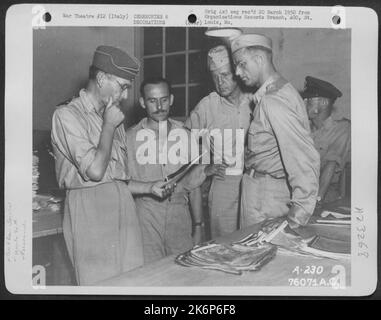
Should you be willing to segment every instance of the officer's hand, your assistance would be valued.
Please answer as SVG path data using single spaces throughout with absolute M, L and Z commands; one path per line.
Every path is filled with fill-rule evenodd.
M 221 179 L 225 179 L 225 173 L 227 166 L 227 164 L 223 163 L 225 164 L 210 164 L 205 167 L 205 172 L 206 176 L 216 176 Z
M 153 183 L 150 189 L 152 194 L 160 198 L 165 198 L 174 192 L 176 185 L 176 183 L 172 184 L 167 184 L 169 185 L 164 186 L 165 182 L 163 181 L 158 181 L 154 183 Z
M 105 125 L 109 125 L 113 128 L 115 129 L 116 128 L 122 123 L 124 119 L 124 115 L 120 108 L 116 106 L 113 102 L 111 96 L 106 107 L 104 111 L 104 121 Z

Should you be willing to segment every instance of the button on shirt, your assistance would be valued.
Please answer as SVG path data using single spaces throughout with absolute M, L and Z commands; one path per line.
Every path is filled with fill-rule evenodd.
M 115 130 L 110 160 L 103 178 L 100 182 L 91 181 L 86 172 L 94 159 L 102 130 L 103 118 L 96 110 L 84 88 L 79 92 L 79 97 L 75 98 L 66 105 L 59 106 L 53 114 L 51 138 L 56 161 L 56 175 L 60 188 L 73 189 L 89 187 L 115 180 L 129 180 L 126 158 L 125 131 L 122 124 Z
M 232 147 L 232 155 L 235 156 L 236 144 L 236 129 L 243 129 L 243 138 L 245 137 L 250 124 L 251 114 L 251 95 L 244 93 L 241 95 L 240 104 L 237 106 L 233 104 L 226 99 L 215 92 L 212 92 L 201 100 L 194 109 L 186 121 L 185 126 L 190 129 L 203 129 L 205 128 L 211 131 L 214 129 L 220 129 L 223 139 L 214 139 L 214 149 L 215 159 L 222 159 L 222 152 L 224 149 Z M 230 152 L 225 151 L 223 159 L 229 164 L 234 162 L 235 159 L 230 155 Z M 224 136 L 224 129 L 231 129 L 232 133 L 231 137 L 228 135 Z M 243 164 L 243 153 L 242 155 L 242 166 Z M 238 169 L 242 172 L 242 167 Z
M 320 155 L 321 167 L 323 169 L 328 161 L 333 161 L 337 163 L 333 182 L 337 182 L 339 174 L 343 169 L 348 160 L 351 142 L 351 128 L 350 121 L 346 119 L 334 120 L 330 115 L 324 122 L 322 127 L 316 130 L 312 130 L 312 137 L 316 147 Z
M 159 140 L 159 130 L 153 130 L 147 127 L 147 118 L 144 118 L 136 125 L 127 130 L 126 139 L 128 152 L 128 168 L 132 179 L 147 182 L 151 182 L 165 179 L 168 175 L 173 173 L 192 160 L 191 143 L 192 136 L 188 130 L 184 128 L 183 123 L 172 119 L 168 119 L 168 136 L 166 135 Z M 200 186 L 206 177 L 201 166 L 197 166 L 182 178 L 176 186 L 175 193 L 181 193 L 190 191 Z M 148 152 L 152 152 L 153 156 L 147 164 L 149 156 Z M 182 141 L 177 134 L 181 132 L 184 134 Z M 179 160 L 178 164 L 173 162 L 174 157 Z M 170 157 L 172 152 L 176 153 L 173 158 Z M 183 146 L 183 152 L 180 151 L 180 145 Z M 168 156 L 165 162 L 163 161 L 165 156 Z M 192 142 L 197 145 L 195 141 Z
M 248 149 L 245 159 L 245 166 L 262 173 L 268 174 L 276 178 L 287 177 L 292 193 L 291 201 L 294 211 L 293 219 L 302 225 L 307 222 L 314 209 L 318 192 L 319 170 L 319 155 L 315 148 L 311 137 L 309 123 L 304 103 L 300 96 L 293 86 L 278 75 L 269 78 L 253 96 L 256 106 L 253 113 L 253 120 L 250 125 L 248 136 Z

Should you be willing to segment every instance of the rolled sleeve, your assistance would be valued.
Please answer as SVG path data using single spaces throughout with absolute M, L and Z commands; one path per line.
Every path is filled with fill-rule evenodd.
M 186 120 L 184 124 L 185 127 L 189 129 L 202 129 L 207 127 L 207 121 L 206 108 L 207 106 L 206 97 L 199 102 Z
M 81 118 L 76 115 L 68 108 L 60 108 L 62 109 L 57 109 L 53 115 L 52 124 L 52 141 L 60 152 L 74 164 L 82 178 L 86 181 L 90 180 L 86 173 L 87 170 L 95 158 L 96 150 L 96 146 L 91 143 L 85 126 L 81 121 Z
M 273 131 L 278 144 L 282 161 L 292 190 L 290 218 L 303 225 L 307 223 L 314 209 L 319 186 L 319 168 L 320 166 L 319 155 L 314 147 L 312 139 L 309 132 L 303 125 L 299 115 L 280 99 L 274 96 L 268 96 L 262 99 L 263 109 L 267 115 L 271 127 Z

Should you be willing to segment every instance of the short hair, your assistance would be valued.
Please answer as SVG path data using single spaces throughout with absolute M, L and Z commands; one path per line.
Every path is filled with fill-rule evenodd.
M 160 77 L 150 77 L 152 78 L 148 78 L 143 81 L 140 86 L 140 93 L 142 97 L 145 97 L 145 93 L 144 92 L 145 87 L 150 84 L 159 84 L 164 83 L 167 85 L 169 93 L 170 95 L 172 92 L 172 90 L 170 81 L 164 78 Z
M 103 71 L 98 68 L 92 65 L 89 68 L 89 80 L 95 80 L 97 76 L 98 73 Z

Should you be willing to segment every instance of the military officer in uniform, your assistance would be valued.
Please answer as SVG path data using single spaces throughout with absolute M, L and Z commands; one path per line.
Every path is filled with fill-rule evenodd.
M 350 121 L 344 118 L 336 120 L 332 118 L 332 113 L 336 99 L 342 96 L 342 92 L 330 83 L 320 79 L 309 76 L 305 78 L 305 88 L 302 94 L 306 104 L 308 115 L 311 121 L 311 126 L 312 136 L 316 147 L 320 154 L 320 160 L 321 164 L 320 173 L 320 182 L 318 198 L 318 202 L 331 202 L 339 199 L 341 195 L 340 185 L 339 180 L 345 166 L 349 159 L 351 140 L 351 128 Z
M 120 108 L 120 102 L 127 98 L 133 81 L 139 70 L 139 64 L 137 59 L 118 48 L 109 46 L 100 46 L 94 51 L 93 61 L 89 71 L 89 80 L 86 87 L 80 90 L 79 95 L 68 103 L 57 107 L 53 115 L 51 138 L 55 156 L 56 174 L 59 186 L 66 190 L 63 232 L 68 252 L 74 267 L 78 285 L 91 285 L 102 280 L 141 266 L 143 262 L 142 237 L 134 201 L 131 194 L 153 194 L 159 197 L 166 197 L 173 189 L 170 185 L 167 189 L 163 187 L 164 182 L 141 182 L 132 180 L 127 169 L 127 153 L 125 132 L 123 125 L 124 115 Z
M 239 204 L 240 200 L 240 183 L 243 175 L 244 141 L 250 123 L 251 109 L 251 102 L 250 95 L 241 91 L 231 65 L 231 59 L 227 47 L 220 45 L 209 50 L 207 60 L 209 69 L 215 86 L 215 90 L 199 102 L 191 113 L 184 125 L 190 129 L 198 129 L 219 130 L 223 139 L 214 139 L 213 154 L 215 162 L 205 167 L 205 175 L 213 177 L 208 199 L 212 238 L 228 234 L 238 229 Z M 237 161 L 230 156 L 235 153 Z M 225 134 L 230 131 L 232 135 Z
M 276 217 L 287 216 L 290 226 L 294 228 L 307 223 L 314 210 L 318 194 L 319 172 L 319 155 L 314 146 L 310 131 L 309 123 L 304 103 L 301 97 L 294 87 L 277 72 L 272 61 L 272 40 L 265 36 L 257 34 L 244 34 L 232 40 L 231 45 L 236 75 L 240 77 L 247 86 L 258 88 L 253 97 L 255 107 L 248 134 L 248 145 L 245 160 L 246 171 L 242 180 L 241 217 L 241 227 L 243 227 Z
M 175 98 L 171 91 L 171 84 L 164 78 L 146 78 L 141 85 L 141 96 L 139 100 L 141 107 L 145 109 L 147 116 L 134 126 L 128 129 L 126 135 L 128 154 L 128 169 L 133 179 L 146 182 L 164 179 L 178 170 L 186 163 L 191 162 L 191 133 L 183 127 L 183 123 L 170 118 L 169 114 Z M 135 200 L 140 223 L 142 230 L 144 263 L 150 263 L 172 254 L 177 254 L 188 250 L 201 241 L 202 229 L 202 201 L 200 186 L 205 178 L 202 166 L 195 167 L 184 177 L 180 179 L 173 194 L 169 197 L 162 199 L 149 194 L 137 196 Z M 187 150 L 183 155 L 179 155 L 183 161 L 178 162 L 171 150 L 180 144 Z M 145 156 L 146 151 L 153 153 L 153 161 L 149 162 Z M 151 142 L 146 141 L 140 137 L 144 135 L 154 137 Z M 181 132 L 185 134 L 182 138 L 176 135 Z M 166 160 L 161 160 L 163 155 Z M 197 143 L 193 137 L 196 147 Z

